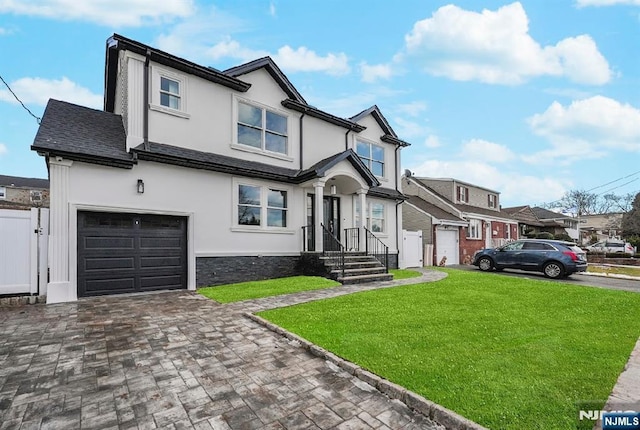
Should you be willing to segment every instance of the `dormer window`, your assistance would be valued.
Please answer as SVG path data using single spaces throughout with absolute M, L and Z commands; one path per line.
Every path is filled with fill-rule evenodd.
M 468 203 L 469 201 L 469 191 L 467 187 L 459 186 L 457 186 L 457 201 L 461 203 Z
M 160 79 L 160 105 L 173 109 L 177 110 L 181 110 L 180 81 L 170 79 L 166 77 L 162 76 Z
M 491 208 L 496 208 L 497 206 L 497 196 L 494 194 L 488 194 L 488 207 Z
M 287 117 L 266 108 L 243 102 L 238 102 L 237 109 L 237 143 L 243 145 L 255 148 L 259 150 L 286 155 L 288 152 L 288 121 Z
M 384 149 L 380 146 L 370 143 L 357 140 L 356 145 L 356 153 L 363 162 L 375 176 L 382 177 L 384 176 Z

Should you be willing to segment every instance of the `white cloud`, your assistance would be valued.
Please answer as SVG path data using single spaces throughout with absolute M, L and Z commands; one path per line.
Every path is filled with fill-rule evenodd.
M 623 5 L 627 5 L 640 6 L 640 0 L 576 0 L 577 7 L 598 6 L 606 6 Z
M 12 31 L 6 28 L 0 27 L 0 36 L 2 36 L 12 34 Z
M 430 135 L 425 139 L 424 144 L 427 148 L 437 148 L 441 146 L 441 143 L 439 139 L 436 135 Z
M 443 6 L 433 13 L 432 17 L 416 22 L 411 32 L 405 36 L 405 52 L 396 56 L 396 60 L 415 58 L 422 62 L 426 72 L 435 75 L 463 81 L 478 81 L 495 84 L 519 84 L 535 76 L 565 76 L 576 83 L 599 85 L 608 82 L 611 76 L 611 71 L 605 58 L 600 53 L 591 36 L 584 35 L 562 40 L 554 46 L 542 46 L 529 35 L 529 22 L 525 11 L 519 1 L 492 11 L 486 9 L 479 13 L 462 9 L 454 5 Z
M 568 106 L 564 106 L 558 102 L 553 102 L 545 112 L 534 115 L 527 120 L 533 132 L 548 139 L 553 147 L 554 151 L 570 149 L 574 151 L 578 148 L 585 158 L 592 158 L 603 155 L 606 150 L 622 150 L 636 152 L 640 152 L 640 109 L 603 96 L 595 96 L 587 99 L 575 101 Z
M 270 2 L 269 7 L 269 15 L 273 17 L 276 17 L 276 7 L 274 3 L 275 2 Z
M 350 69 L 347 56 L 343 53 L 334 54 L 330 53 L 324 56 L 320 56 L 313 51 L 303 46 L 294 49 L 287 45 L 278 49 L 278 52 L 273 56 L 274 60 L 283 70 L 291 72 L 324 72 L 333 75 L 343 75 L 349 73 Z
M 393 120 L 394 124 L 394 128 L 399 136 L 405 139 L 408 139 L 422 137 L 428 134 L 429 128 L 424 125 L 425 121 L 420 122 L 416 121 L 412 121 L 401 117 L 395 117 Z
M 112 0 L 88 1 L 66 0 L 31 0 L 27 2 L 22 0 L 0 0 L 0 13 L 9 13 L 63 20 L 74 20 L 87 21 L 106 26 L 138 26 L 169 21 L 177 17 L 185 17 L 191 15 L 194 9 L 193 0 Z
M 4 154 L 8 153 L 8 149 L 6 145 L 2 143 L 0 143 L 0 156 L 4 155 Z
M 241 46 L 240 43 L 227 37 L 227 39 L 206 50 L 207 57 L 216 60 L 223 58 L 235 58 L 245 62 L 249 61 L 269 55 L 267 51 L 252 50 L 248 48 Z
M 512 171 L 496 167 L 484 162 L 463 160 L 450 161 L 430 160 L 421 164 L 409 167 L 415 176 L 434 177 L 444 177 L 457 179 L 500 192 L 500 201 L 503 206 L 513 206 L 521 204 L 535 204 L 534 202 L 552 201 L 561 198 L 565 191 L 571 187 L 571 182 L 552 176 L 537 177 L 532 175 L 524 175 L 517 171 Z
M 414 101 L 408 103 L 397 105 L 396 110 L 405 115 L 415 117 L 419 116 L 422 112 L 426 111 L 428 106 L 425 102 L 421 101 Z
M 93 108 L 101 108 L 103 104 L 103 99 L 102 95 L 94 94 L 88 89 L 77 84 L 65 77 L 58 80 L 54 79 L 24 77 L 10 83 L 11 88 L 25 104 L 32 104 L 41 106 L 45 106 L 49 98 L 62 100 Z M 12 103 L 18 103 L 8 90 L 0 90 L 0 100 Z
M 504 163 L 514 159 L 515 155 L 507 146 L 480 139 L 472 139 L 463 144 L 462 151 L 465 157 L 490 163 Z
M 392 77 L 393 73 L 390 64 L 384 64 L 370 65 L 365 62 L 360 64 L 360 69 L 362 77 L 362 81 L 369 83 L 373 83 L 380 79 L 388 80 Z

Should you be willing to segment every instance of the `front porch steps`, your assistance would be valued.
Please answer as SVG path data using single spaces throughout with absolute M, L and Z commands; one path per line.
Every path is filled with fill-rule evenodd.
M 347 252 L 344 257 L 345 263 L 344 277 L 341 269 L 334 264 L 335 258 L 331 256 L 319 256 L 319 260 L 322 261 L 329 271 L 329 277 L 343 284 L 343 285 L 373 282 L 388 281 L 393 279 L 393 275 L 388 273 L 384 265 L 372 255 L 368 255 L 362 252 Z

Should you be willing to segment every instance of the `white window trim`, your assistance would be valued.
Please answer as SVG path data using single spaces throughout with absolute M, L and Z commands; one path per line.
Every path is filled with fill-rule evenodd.
M 482 234 L 483 236 L 482 227 L 482 220 L 478 219 L 470 219 L 469 221 L 469 225 L 467 228 L 467 233 L 466 238 L 469 240 L 482 240 Z M 471 229 L 471 224 L 472 222 L 477 223 L 476 236 L 471 236 L 472 228 Z
M 381 179 L 386 182 L 387 180 L 389 163 L 387 161 L 387 156 L 385 146 L 381 144 L 365 138 L 358 136 L 354 136 L 353 146 L 353 150 L 360 159 L 360 155 L 357 152 L 357 146 L 358 142 L 360 142 L 374 146 L 380 147 L 383 152 L 383 175 L 381 176 L 375 175 L 372 171 L 371 173 L 377 178 Z M 366 165 L 366 163 L 362 162 Z M 369 166 L 366 167 L 369 168 Z
M 366 198 L 367 209 L 366 217 L 367 221 L 365 225 L 376 237 L 389 237 L 388 220 L 388 208 L 385 202 Z M 383 204 L 383 232 L 374 232 L 371 228 L 371 216 L 372 204 Z M 358 194 L 353 197 L 353 202 L 352 206 L 353 210 L 353 216 L 354 226 L 357 226 L 357 218 L 359 215 L 358 210 L 358 206 L 360 202 Z
M 1 188 L 0 186 L 0 200 L 6 200 L 6 187 L 2 186 Z
M 182 118 L 189 119 L 187 99 L 188 89 L 188 81 L 186 75 L 179 74 L 169 70 L 161 68 L 157 66 L 152 66 L 152 74 L 150 94 L 151 94 L 149 106 L 149 109 L 152 110 L 165 113 Z M 160 105 L 160 82 L 162 77 L 178 82 L 180 90 L 179 94 L 180 100 L 180 108 L 179 110 Z
M 491 208 L 497 208 L 497 195 L 493 194 L 488 194 L 488 207 Z
M 469 203 L 469 188 L 461 185 L 457 185 L 456 192 L 456 198 L 457 202 L 462 203 Z
M 288 161 L 293 161 L 291 154 L 291 124 L 289 112 L 235 95 L 233 95 L 232 102 L 232 125 L 232 137 L 231 148 L 247 152 L 259 154 Z M 287 150 L 286 154 L 284 153 L 275 152 L 264 149 L 265 141 L 262 142 L 263 147 L 257 148 L 248 145 L 242 144 L 238 142 L 238 103 L 243 103 L 257 107 L 266 111 L 267 110 L 282 116 L 286 118 L 287 124 Z
M 285 234 L 294 234 L 295 232 L 291 227 L 294 218 L 292 213 L 293 207 L 292 203 L 293 199 L 293 188 L 277 183 L 264 183 L 266 182 L 242 178 L 233 178 L 232 183 L 232 194 L 233 198 L 232 211 L 232 220 L 231 231 L 236 232 L 266 233 Z M 261 225 L 255 226 L 244 225 L 238 223 L 238 213 L 239 197 L 238 192 L 240 184 L 260 188 L 261 196 L 260 207 L 261 221 Z M 287 192 L 287 227 L 276 227 L 267 225 L 268 204 L 268 193 L 269 189 L 275 189 Z

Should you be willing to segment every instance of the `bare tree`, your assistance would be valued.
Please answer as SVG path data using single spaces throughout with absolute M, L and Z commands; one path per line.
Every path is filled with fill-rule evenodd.
M 573 214 L 581 216 L 585 215 L 602 214 L 613 212 L 626 212 L 631 210 L 634 194 L 618 195 L 610 193 L 602 195 L 580 190 L 569 190 L 560 200 L 542 205 L 548 209 L 562 209 Z

